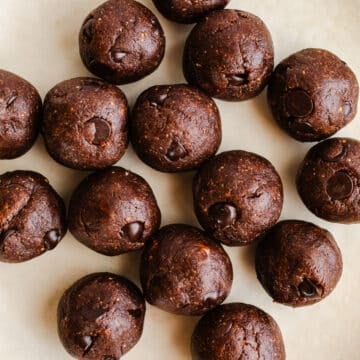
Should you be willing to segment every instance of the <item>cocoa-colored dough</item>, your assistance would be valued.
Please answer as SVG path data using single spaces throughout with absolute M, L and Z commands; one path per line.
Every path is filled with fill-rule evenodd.
M 195 169 L 215 154 L 221 144 L 221 123 L 219 111 L 214 101 L 202 92 L 194 87 L 187 85 L 173 85 L 153 86 L 139 96 L 134 108 L 131 121 L 131 137 L 132 143 L 138 155 L 145 163 L 158 170 L 168 172 L 191 170 Z
M 26 153 L 33 145 L 37 137 L 42 111 L 42 101 L 40 95 L 32 85 L 22 78 L 10 72 L 0 69 L 0 159 L 11 159 L 16 158 Z
M 274 117 L 280 126 L 291 136 L 300 141 L 320 141 L 334 134 L 352 120 L 356 116 L 359 93 L 359 86 L 355 75 L 345 63 L 335 55 L 326 50 L 309 48 L 298 52 L 283 60 L 276 68 L 269 82 L 268 95 L 268 101 Z
M 46 178 L 37 173 L 29 171 L 14 171 L 0 175 L 0 261 L 14 263 L 27 261 L 55 248 L 66 233 L 66 213 L 64 202 L 51 186 Z
M 316 145 L 310 149 L 299 169 L 297 177 L 297 188 L 300 196 L 307 208 L 316 215 L 328 221 L 343 223 L 360 223 L 360 143 L 358 140 L 347 138 L 333 138 L 324 141 Z
M 184 75 L 188 82 L 199 87 L 209 95 L 220 99 L 236 101 L 249 99 L 259 94 L 265 87 L 273 69 L 274 61 L 274 54 L 273 45 L 270 33 L 261 19 L 254 15 L 243 11 L 235 10 L 221 10 L 212 12 L 197 24 L 191 32 L 186 42 L 183 60 Z
M 223 302 L 230 292 L 233 277 L 232 266 L 229 258 L 222 247 L 200 230 L 191 226 L 179 224 L 164 226 L 160 231 L 153 235 L 146 245 L 142 257 L 140 273 L 142 286 L 146 300 L 150 303 L 166 311 L 183 315 L 201 315 Z
M 81 28 L 79 38 L 81 58 L 89 71 L 111 83 L 118 84 L 130 83 L 141 79 L 153 72 L 160 64 L 163 58 L 165 50 L 165 38 L 163 30 L 155 15 L 146 7 L 138 2 L 131 0 L 110 0 L 105 2 L 88 15 Z
M 59 303 L 57 315 L 58 331 L 61 342 L 69 354 L 81 360 L 119 360 L 126 353 L 134 347 L 141 337 L 143 328 L 145 311 L 145 302 L 139 289 L 131 282 L 125 278 L 111 273 L 96 273 L 84 277 L 73 284 L 63 295 Z
M 64 165 L 78 170 L 92 170 L 101 169 L 112 165 L 118 161 L 124 154 L 128 144 L 128 128 L 127 124 L 128 114 L 128 106 L 126 97 L 120 89 L 101 80 L 92 78 L 75 78 L 60 83 L 50 90 L 45 99 L 44 106 L 44 117 L 42 127 L 42 132 L 48 152 L 55 160 Z
M 211 11 L 223 9 L 229 2 L 231 0 L 202 0 L 198 1 L 180 0 L 153 0 L 154 3 L 158 10 L 167 18 L 173 21 L 180 23 L 188 24 L 192 23 L 197 22 Z
M 142 177 L 120 167 L 114 167 L 91 174 L 81 182 L 71 197 L 69 208 L 69 228 L 74 237 L 88 247 L 102 254 L 113 256 L 142 248 L 145 242 L 160 226 L 161 215 L 154 195 L 149 185 Z
M 319 302 L 331 293 L 340 279 L 342 272 L 342 258 L 340 250 L 330 232 L 311 223 L 294 220 L 288 220 L 276 224 L 263 238 L 256 249 L 256 270 L 258 279 L 274 301 L 295 307 L 309 305 Z
M 283 202 L 283 191 L 281 179 L 275 169 L 268 160 L 258 155 L 248 152 L 235 150 L 221 153 L 203 165 L 194 178 L 193 187 L 194 208 L 199 222 L 209 234 L 222 243 L 232 246 L 247 245 L 275 224 L 281 213 Z
M 286 356 L 281 332 L 276 322 L 271 316 L 255 306 L 239 303 L 231 303 L 219 306 L 205 315 L 199 322 L 196 327 L 192 337 L 191 347 L 192 351 L 192 360 L 285 360 Z

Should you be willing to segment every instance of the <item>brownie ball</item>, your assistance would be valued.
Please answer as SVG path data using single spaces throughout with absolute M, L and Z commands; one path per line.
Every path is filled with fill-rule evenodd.
M 172 224 L 164 227 L 147 242 L 142 258 L 140 272 L 142 285 L 145 297 L 148 302 L 166 311 L 181 315 L 201 315 L 223 302 L 230 292 L 233 278 L 232 266 L 228 256 L 221 246 L 211 239 L 203 232 L 194 227 L 180 224 Z
M 206 314 L 198 323 L 193 334 L 191 343 L 192 357 L 193 360 L 232 360 L 236 359 L 263 360 L 285 360 L 286 356 L 281 332 L 275 320 L 269 315 L 257 307 L 240 303 L 230 303 L 218 307 Z
M 14 171 L 0 175 L 0 261 L 13 263 L 17 263 L 29 260 L 55 248 L 66 233 L 66 215 L 64 202 L 51 186 L 46 178 L 39 174 L 31 171 Z
M 258 155 L 244 151 L 236 150 L 221 153 L 206 163 L 195 176 L 193 184 L 193 195 L 195 212 L 200 223 L 209 234 L 219 241 L 230 246 L 247 245 L 277 222 L 281 212 L 283 203 L 283 191 L 281 179 L 275 169 L 269 161 Z
M 69 208 L 69 229 L 76 239 L 93 250 L 108 256 L 113 256 L 142 248 L 145 242 L 160 226 L 161 214 L 152 190 L 146 181 L 138 175 L 119 167 L 114 167 L 91 174 L 81 182 L 71 197 Z
M 258 245 L 256 252 L 256 272 L 259 280 L 267 292 L 276 302 L 295 307 L 309 305 L 319 302 L 331 293 L 340 279 L 342 272 L 342 258 L 340 250 L 330 232 L 311 223 L 294 220 L 280 222 L 267 232 Z
M 207 15 L 210 11 L 222 9 L 228 4 L 230 0 L 203 0 L 199 1 L 179 0 L 153 0 L 154 3 L 158 10 L 167 18 L 175 22 L 188 24 L 192 23 L 197 22 L 203 17 Z
M 62 82 L 49 91 L 44 101 L 44 117 L 42 127 L 42 131 L 48 152 L 58 162 L 68 167 L 81 170 L 92 170 L 105 168 L 117 162 L 124 154 L 128 144 L 128 130 L 127 126 L 128 110 L 127 100 L 122 91 L 115 86 L 93 78 L 76 78 Z
M 151 87 L 140 95 L 135 105 L 131 121 L 131 133 L 132 143 L 139 157 L 150 166 L 160 171 L 169 172 L 183 171 L 196 169 L 202 163 L 214 155 L 220 146 L 222 136 L 220 114 L 214 101 L 195 87 L 184 85 L 166 85 Z
M 240 10 L 222 10 L 212 12 L 195 26 L 187 39 L 184 52 L 183 63 L 184 74 L 188 82 L 199 87 L 209 95 L 220 99 L 236 101 L 249 99 L 259 94 L 266 85 L 274 64 L 274 53 L 271 35 L 263 22 L 255 15 Z
M 32 85 L 25 80 L 14 74 L 0 69 L 0 159 L 12 159 L 20 156 L 24 154 L 31 148 L 35 141 L 38 134 L 39 123 L 41 118 L 42 106 L 42 101 L 38 92 Z
M 88 360 L 117 360 L 135 346 L 142 334 L 145 311 L 145 302 L 139 289 L 131 282 L 123 277 L 108 273 L 96 273 L 84 277 L 73 284 L 63 295 L 59 303 L 57 317 L 59 336 L 63 345 L 69 354 L 79 359 Z
M 297 188 L 300 196 L 307 208 L 316 215 L 328 221 L 343 223 L 360 223 L 360 142 L 354 139 L 346 138 L 333 138 L 324 141 L 311 148 L 300 167 L 297 176 Z
M 268 101 L 274 117 L 281 128 L 294 138 L 300 141 L 320 141 L 334 134 L 352 120 L 356 115 L 359 92 L 359 87 L 356 77 L 350 68 L 334 54 L 322 49 L 305 49 L 294 54 L 281 62 L 276 68 L 269 82 L 268 95 Z
M 81 28 L 79 38 L 81 58 L 88 70 L 94 74 L 113 84 L 123 84 L 133 82 L 143 78 L 153 72 L 161 63 L 165 50 L 165 39 L 162 27 L 153 13 L 147 8 L 138 2 L 131 0 L 110 0 L 105 2 L 88 15 Z

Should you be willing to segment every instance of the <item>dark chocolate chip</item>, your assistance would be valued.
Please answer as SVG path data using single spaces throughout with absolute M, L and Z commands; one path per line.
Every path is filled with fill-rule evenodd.
M 79 311 L 80 315 L 85 319 L 88 321 L 94 321 L 100 317 L 108 311 L 108 309 L 104 307 L 96 307 L 88 305 L 89 306 L 83 306 Z
M 14 94 L 13 92 L 7 101 L 6 106 L 6 108 L 8 108 L 14 103 L 18 96 L 18 95 L 15 91 Z
M 140 318 L 142 316 L 143 312 L 141 309 L 130 309 L 129 311 L 128 309 L 128 313 L 133 317 L 136 318 Z
M 84 335 L 86 336 L 80 336 L 76 338 L 76 340 L 77 344 L 81 347 L 83 351 L 83 355 L 86 355 L 90 350 L 93 345 L 94 341 L 94 338 L 91 336 Z
M 292 117 L 290 117 L 289 120 L 289 127 L 294 131 L 303 133 L 308 134 L 312 134 L 315 132 L 313 126 L 308 122 L 301 121 L 301 119 Z
M 59 231 L 54 229 L 54 230 L 49 231 L 45 234 L 44 239 L 44 246 L 46 249 L 47 250 L 51 250 L 55 248 L 61 239 L 61 236 Z
M 163 104 L 168 96 L 169 95 L 165 93 L 163 94 L 157 94 L 156 96 L 152 96 L 150 101 L 152 106 L 159 106 L 163 105 Z
M 103 360 L 119 360 L 121 359 L 110 355 L 105 355 L 104 357 L 103 355 Z
M 231 225 L 236 221 L 238 214 L 238 212 L 237 208 L 230 204 L 224 202 L 222 203 L 217 203 L 211 206 L 208 211 L 210 216 L 213 217 L 216 222 L 221 226 L 227 226 Z
M 166 157 L 172 161 L 177 161 L 187 156 L 187 152 L 183 145 L 177 140 L 173 140 L 168 149 L 166 155 Z
M 302 89 L 293 89 L 288 92 L 286 96 L 286 106 L 287 110 L 291 116 L 298 117 L 305 117 L 311 114 L 313 110 L 314 106 L 313 102 L 310 95 Z
M 326 190 L 329 196 L 333 199 L 338 200 L 342 200 L 349 197 L 352 194 L 354 187 L 353 181 L 349 174 L 344 171 L 337 171 L 328 181 Z
M 298 289 L 302 296 L 307 297 L 313 297 L 317 295 L 318 295 L 318 291 L 317 287 L 310 279 L 306 278 L 305 277 L 298 287 Z
M 85 139 L 91 144 L 95 145 L 99 145 L 104 142 L 110 137 L 111 133 L 111 127 L 107 121 L 103 119 L 98 117 L 94 117 L 86 122 L 85 125 Z
M 117 63 L 121 62 L 125 56 L 128 54 L 121 49 L 113 48 L 110 53 L 112 60 Z
M 2 233 L 0 233 L 0 245 L 1 245 L 11 236 L 17 231 L 13 229 L 10 229 Z
M 342 157 L 343 157 L 346 151 L 344 144 L 342 142 L 338 141 L 338 142 L 332 144 L 332 146 L 328 146 L 321 154 L 321 158 L 325 161 L 330 162 L 336 162 Z
M 227 74 L 226 77 L 227 80 L 230 85 L 236 86 L 240 86 L 248 83 L 249 81 L 248 77 L 248 73 L 244 72 L 246 73 L 232 74 Z
M 144 230 L 144 224 L 141 222 L 133 222 L 124 226 L 121 231 L 121 235 L 131 242 L 138 242 L 141 240 Z
M 349 103 L 345 103 L 343 107 L 343 112 L 345 118 L 346 116 L 347 118 L 348 114 L 349 116 L 352 110 L 351 104 Z
M 91 17 L 84 23 L 83 28 L 83 34 L 87 41 L 90 42 L 91 42 L 93 35 L 93 29 L 94 19 Z

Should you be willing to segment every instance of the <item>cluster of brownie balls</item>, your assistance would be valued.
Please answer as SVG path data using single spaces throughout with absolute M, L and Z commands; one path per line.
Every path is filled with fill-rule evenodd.
M 280 177 L 270 162 L 257 154 L 236 150 L 215 155 L 221 143 L 221 123 L 219 110 L 210 96 L 225 100 L 238 101 L 256 97 L 268 83 L 268 101 L 275 119 L 288 134 L 300 141 L 321 141 L 334 134 L 355 117 L 359 93 L 356 77 L 347 65 L 327 50 L 308 49 L 295 53 L 280 63 L 273 72 L 274 53 L 271 35 L 263 22 L 253 14 L 238 10 L 222 10 L 229 0 L 206 1 L 154 0 L 155 5 L 164 16 L 181 23 L 197 23 L 186 41 L 183 60 L 184 74 L 189 84 L 161 85 L 148 88 L 138 98 L 130 116 L 126 96 L 116 85 L 132 82 L 147 76 L 157 68 L 164 56 L 165 38 L 160 23 L 150 10 L 134 0 L 109 0 L 91 12 L 82 25 L 79 38 L 81 58 L 88 69 L 99 78 L 76 78 L 62 82 L 49 91 L 42 106 L 41 98 L 32 85 L 14 74 L 0 70 L 0 159 L 10 159 L 20 156 L 31 148 L 40 128 L 48 153 L 59 163 L 77 170 L 96 170 L 78 185 L 71 198 L 67 216 L 63 201 L 42 175 L 28 171 L 15 171 L 0 175 L 0 260 L 6 262 L 26 261 L 55 248 L 69 228 L 74 237 L 88 247 L 102 254 L 113 256 L 144 248 L 140 268 L 143 293 L 126 278 L 107 273 L 92 274 L 79 280 L 64 293 L 58 307 L 58 328 L 61 341 L 68 352 L 78 359 L 117 360 L 132 348 L 141 336 L 145 313 L 145 301 L 171 313 L 186 315 L 204 315 L 197 325 L 192 338 L 193 360 L 286 359 L 281 332 L 272 317 L 254 306 L 238 303 L 220 305 L 230 293 L 233 277 L 232 264 L 222 245 L 243 246 L 260 239 L 256 252 L 256 270 L 259 281 L 276 302 L 297 307 L 317 303 L 334 289 L 342 273 L 342 257 L 334 238 L 328 231 L 310 223 L 296 220 L 278 222 L 283 204 L 283 189 Z M 297 189 L 304 203 L 314 214 L 326 220 L 342 223 L 360 222 L 360 142 L 347 138 L 332 138 L 315 145 L 308 153 L 297 174 Z M 138 156 L 151 167 L 164 172 L 197 170 L 193 183 L 194 210 L 203 230 L 185 224 L 171 224 L 160 229 L 161 214 L 152 190 L 143 178 L 114 164 L 122 157 L 130 139 Z

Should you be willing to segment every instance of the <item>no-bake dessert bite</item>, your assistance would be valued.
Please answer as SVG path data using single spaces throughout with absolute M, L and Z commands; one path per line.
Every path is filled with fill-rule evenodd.
M 331 136 L 351 121 L 356 116 L 359 93 L 359 86 L 355 75 L 348 65 L 328 50 L 309 48 L 293 54 L 281 62 L 276 68 L 270 80 L 268 90 L 268 101 L 274 117 L 280 126 L 291 136 L 300 141 L 319 141 Z
M 219 306 L 205 315 L 198 323 L 192 336 L 191 347 L 193 360 L 232 360 L 236 359 L 267 360 L 285 360 L 286 356 L 281 332 L 275 320 L 269 315 L 257 307 L 240 303 L 232 303 Z
M 165 50 L 165 38 L 163 30 L 159 22 L 153 13 L 141 3 L 131 0 L 110 0 L 105 2 L 87 16 L 81 28 L 79 37 L 80 53 L 82 60 L 89 71 L 111 83 L 122 84 L 133 82 L 141 79 L 153 72 L 160 64 L 163 58 Z
M 297 178 L 297 188 L 300 196 L 307 208 L 316 215 L 328 221 L 343 223 L 356 223 L 360 222 L 360 190 L 359 186 L 360 172 L 360 141 L 348 138 L 333 138 L 324 141 L 316 145 L 310 149 L 305 158 L 298 171 Z
M 42 127 L 42 132 L 48 152 L 58 162 L 68 167 L 81 170 L 92 170 L 105 168 L 114 164 L 123 156 L 128 144 L 128 105 L 126 97 L 120 89 L 101 80 L 93 78 L 75 78 L 60 83 L 50 90 L 46 96 L 44 103 L 44 113 Z
M 131 282 L 125 278 L 111 273 L 96 273 L 81 278 L 65 291 L 59 303 L 57 312 L 58 332 L 61 342 L 69 354 L 78 359 L 87 360 L 118 360 L 136 345 L 142 334 L 145 312 L 145 302 L 139 289 Z
M 46 178 L 39 174 L 31 171 L 13 171 L 0 175 L 0 261 L 13 263 L 17 263 L 29 260 L 55 248 L 66 233 L 66 215 L 64 202 L 51 186 Z
M 244 11 L 226 9 L 212 12 L 202 20 L 194 27 L 186 41 L 183 59 L 183 67 L 186 80 L 191 84 L 198 86 L 209 95 L 220 99 L 236 101 L 249 99 L 259 94 L 266 85 L 273 69 L 274 61 L 274 53 L 272 39 L 269 31 L 261 19 L 254 15 Z
M 178 224 L 173 224 L 164 227 L 151 237 L 145 247 L 142 257 L 140 272 L 142 286 L 146 300 L 150 303 L 166 311 L 182 315 L 200 315 L 222 303 L 230 292 L 233 277 L 232 266 L 229 258 L 221 246 L 197 228 L 188 225 Z
M 256 252 L 256 270 L 258 279 L 269 294 L 276 302 L 295 307 L 309 305 L 319 302 L 331 293 L 340 279 L 342 272 L 342 258 L 340 250 L 330 232 L 311 223 L 295 220 L 281 221 L 267 232 L 258 245 Z
M 283 189 L 281 180 L 275 169 L 269 161 L 259 155 L 245 151 L 235 150 L 221 153 L 203 165 L 195 176 L 193 184 L 193 196 L 195 212 L 200 223 L 207 232 L 218 241 L 230 246 L 246 245 L 250 243 L 276 223 L 281 213 L 283 202 Z
M 42 101 L 40 96 L 36 89 L 28 82 L 22 78 L 10 72 L 0 69 L 0 159 L 11 159 L 16 158 L 24 154 L 31 148 L 35 141 L 38 134 L 39 125 L 41 117 L 42 107 Z
M 167 18 L 171 20 L 179 23 L 183 23 L 187 24 L 197 22 L 211 11 L 223 9 L 229 2 L 231 0 L 202 0 L 198 1 L 180 0 L 153 0 L 154 3 L 158 10 Z
M 108 256 L 115 256 L 130 251 L 141 249 L 148 238 L 159 228 L 161 217 L 160 211 L 153 193 L 149 185 L 142 177 L 120 167 L 112 167 L 105 170 L 93 173 L 84 179 L 75 190 L 70 200 L 68 217 L 69 229 L 76 239 L 93 250 Z
M 175 85 L 165 85 L 152 87 L 143 92 L 138 98 L 133 110 L 131 120 L 131 141 L 138 155 L 145 163 L 158 170 L 166 172 L 175 172 L 195 169 L 215 154 L 220 145 L 222 136 L 220 114 L 215 102 L 201 91 L 192 86 L 181 84 Z

